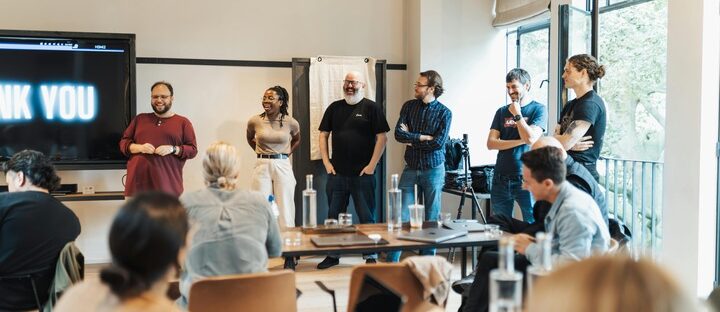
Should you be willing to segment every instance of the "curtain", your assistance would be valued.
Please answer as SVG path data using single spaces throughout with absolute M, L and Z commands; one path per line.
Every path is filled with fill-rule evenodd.
M 495 0 L 493 27 L 505 26 L 533 18 L 542 14 L 549 12 L 550 0 Z
M 310 123 L 310 160 L 320 160 L 321 156 L 318 142 L 319 136 L 319 126 L 326 108 L 333 102 L 337 100 L 343 99 L 343 81 L 346 74 L 350 71 L 356 71 L 361 74 L 365 83 L 364 93 L 364 97 L 369 99 L 375 101 L 376 88 L 375 69 L 376 59 L 370 57 L 354 56 L 319 56 L 311 59 L 309 71 L 309 79 L 310 107 L 309 111 Z

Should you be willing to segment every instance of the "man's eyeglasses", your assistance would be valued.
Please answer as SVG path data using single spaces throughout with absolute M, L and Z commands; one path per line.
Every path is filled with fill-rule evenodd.
M 154 100 L 160 99 L 165 100 L 171 97 L 171 95 L 153 95 L 150 97 Z
M 425 84 L 413 83 L 413 87 L 427 87 L 430 85 Z
M 343 80 L 344 84 L 349 85 L 358 86 L 362 84 L 362 82 L 361 81 L 347 80 Z

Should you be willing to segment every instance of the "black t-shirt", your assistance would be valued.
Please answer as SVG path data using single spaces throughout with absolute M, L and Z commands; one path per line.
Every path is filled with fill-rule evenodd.
M 568 151 L 569 155 L 578 162 L 587 163 L 595 163 L 599 157 L 603 144 L 606 127 L 606 107 L 603 99 L 593 90 L 591 90 L 581 97 L 570 101 L 562 108 L 561 115 L 559 122 L 560 126 L 560 134 L 564 134 L 571 122 L 575 120 L 583 120 L 591 123 L 590 127 L 583 136 L 591 136 L 594 143 L 593 147 L 587 150 L 579 152 L 573 151 Z
M 390 129 L 381 107 L 371 100 L 365 98 L 355 105 L 350 105 L 344 100 L 335 101 L 326 109 L 319 127 L 319 131 L 331 132 L 332 138 L 332 147 L 331 162 L 337 173 L 341 175 L 355 176 L 359 175 L 361 171 L 371 160 L 377 134 L 390 131 Z
M 59 254 L 65 244 L 76 239 L 80 232 L 80 224 L 78 218 L 71 210 L 47 193 L 31 191 L 0 193 L 0 276 L 4 276 L 40 272 L 35 280 L 41 303 L 45 302 Z M 0 280 L 0 310 L 15 308 L 31 308 L 35 306 L 32 289 L 28 280 Z

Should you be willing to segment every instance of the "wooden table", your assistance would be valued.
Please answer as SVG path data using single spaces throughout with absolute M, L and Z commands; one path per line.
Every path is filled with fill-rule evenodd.
M 416 250 L 430 248 L 461 248 L 462 253 L 461 262 L 461 275 L 466 277 L 467 267 L 467 247 L 488 246 L 492 246 L 497 245 L 498 237 L 493 237 L 484 232 L 468 233 L 468 235 L 437 243 L 429 243 L 397 239 L 398 232 L 387 232 L 387 224 L 381 223 L 379 224 L 361 224 L 355 225 L 357 228 L 357 234 L 361 234 L 365 235 L 373 233 L 379 234 L 390 244 L 380 245 L 366 245 L 338 247 L 317 247 L 311 241 L 312 237 L 322 236 L 345 235 L 348 233 L 336 234 L 301 234 L 301 240 L 300 244 L 295 246 L 284 244 L 283 249 L 282 256 L 286 258 L 311 255 L 352 254 L 372 253 L 402 250 Z M 298 234 L 302 233 L 299 227 L 284 230 L 282 233 L 283 238 L 289 238 L 294 239 Z M 411 229 L 404 227 L 402 231 L 407 232 Z
M 61 195 L 52 195 L 60 201 L 94 201 L 117 200 L 125 200 L 124 192 L 120 191 L 107 191 L 105 192 L 95 192 L 94 194 L 72 193 Z

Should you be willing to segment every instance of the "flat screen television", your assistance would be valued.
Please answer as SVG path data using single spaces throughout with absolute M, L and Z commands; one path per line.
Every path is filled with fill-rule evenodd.
M 127 159 L 119 152 L 118 143 L 124 130 L 135 115 L 135 34 L 126 34 L 0 30 L 0 162 L 24 149 L 34 149 L 42 152 L 52 160 L 58 169 L 125 169 Z

